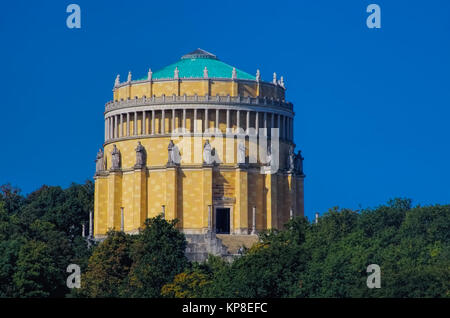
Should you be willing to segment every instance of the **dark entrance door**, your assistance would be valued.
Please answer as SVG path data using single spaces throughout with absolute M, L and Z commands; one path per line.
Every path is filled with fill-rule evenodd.
M 216 225 L 215 227 L 216 233 L 221 234 L 229 234 L 230 232 L 230 208 L 217 208 L 216 211 Z

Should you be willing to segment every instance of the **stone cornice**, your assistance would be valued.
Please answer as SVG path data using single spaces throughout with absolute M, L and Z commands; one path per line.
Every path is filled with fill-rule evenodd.
M 203 108 L 207 107 L 216 108 L 221 105 L 224 109 L 227 107 L 245 110 L 244 107 L 250 107 L 250 109 L 259 108 L 263 111 L 269 108 L 275 111 L 282 111 L 287 112 L 293 115 L 293 105 L 292 103 L 265 97 L 261 98 L 234 96 L 207 96 L 209 95 L 201 96 L 196 95 L 192 96 L 175 96 L 163 96 L 146 97 L 123 100 L 110 101 L 105 104 L 105 115 L 112 111 L 145 106 L 151 106 L 148 110 L 157 109 L 188 108 Z
M 247 79 L 234 79 L 230 78 L 212 77 L 204 78 L 206 77 L 184 77 L 182 78 L 160 78 L 156 79 L 152 78 L 151 80 L 147 79 L 136 80 L 132 81 L 127 81 L 120 83 L 114 86 L 114 90 L 119 88 L 137 84 L 155 83 L 162 82 L 167 82 L 190 81 L 206 81 L 210 80 L 212 81 L 216 81 L 233 82 L 231 81 L 242 83 L 255 83 L 284 89 L 286 88 L 276 83 L 266 81 Z

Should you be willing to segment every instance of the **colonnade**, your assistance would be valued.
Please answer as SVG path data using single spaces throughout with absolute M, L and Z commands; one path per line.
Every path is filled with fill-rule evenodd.
M 263 111 L 241 110 L 213 108 L 166 108 L 160 109 L 125 111 L 118 114 L 105 115 L 105 141 L 134 136 L 169 135 L 177 128 L 188 133 L 203 133 L 210 129 L 214 129 L 219 130 L 223 133 L 235 133 L 242 132 L 248 136 L 251 128 L 255 128 L 257 135 L 262 127 L 268 130 L 263 132 L 270 136 L 271 133 L 270 128 L 279 128 L 279 138 L 291 141 L 293 138 L 293 115 L 285 115 L 275 111 Z M 220 118 L 224 118 L 223 122 Z

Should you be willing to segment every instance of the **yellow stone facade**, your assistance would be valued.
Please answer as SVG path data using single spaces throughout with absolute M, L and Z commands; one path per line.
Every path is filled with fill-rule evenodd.
M 178 78 L 152 79 L 150 74 L 145 80 L 131 81 L 131 73 L 127 82 L 121 83 L 117 79 L 113 93 L 113 100 L 105 105 L 105 134 L 104 153 L 95 175 L 94 237 L 101 238 L 109 229 L 122 230 L 129 233 L 137 233 L 147 217 L 154 217 L 163 212 L 166 219 L 178 219 L 178 229 L 190 234 L 203 233 L 213 229 L 219 221 L 216 212 L 228 209 L 229 234 L 249 234 L 272 228 L 281 228 L 292 216 L 303 215 L 303 171 L 295 168 L 289 163 L 290 149 L 293 149 L 293 105 L 285 101 L 285 87 L 282 81 L 263 82 L 257 75 L 256 80 L 235 78 L 231 72 L 229 78 Z M 271 128 L 278 129 L 279 141 L 278 161 L 279 166 L 275 173 L 267 173 L 260 153 L 252 160 L 250 151 L 261 148 L 261 138 L 267 136 L 268 145 L 277 137 Z M 204 163 L 203 147 L 208 139 L 219 160 L 217 164 Z M 168 164 L 168 146 L 171 140 L 178 148 L 182 158 L 180 164 Z M 145 167 L 136 167 L 136 149 L 138 140 L 145 149 L 146 157 Z M 112 169 L 112 157 L 113 145 L 120 151 L 119 169 Z M 246 161 L 238 163 L 239 140 L 244 140 Z M 252 139 L 249 132 L 251 128 L 255 129 L 258 138 Z M 185 129 L 179 134 L 172 134 L 173 129 Z M 218 129 L 212 135 L 207 129 Z

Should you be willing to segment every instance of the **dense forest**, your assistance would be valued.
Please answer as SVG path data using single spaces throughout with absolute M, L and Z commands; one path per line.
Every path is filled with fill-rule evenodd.
M 21 195 L 20 190 L 8 184 L 0 187 L 0 297 L 450 297 L 450 205 L 413 206 L 410 199 L 395 199 L 378 207 L 357 211 L 335 208 L 325 212 L 316 224 L 300 217 L 292 219 L 283 230 L 260 233 L 260 242 L 230 263 L 212 255 L 205 263 L 190 263 L 184 255 L 186 244 L 185 236 L 176 229 L 176 221 L 166 221 L 160 216 L 147 220 L 139 235 L 129 235 L 122 232 L 110 231 L 106 239 L 98 245 L 81 236 L 83 222 L 87 225 L 89 210 L 93 208 L 94 186 L 90 180 L 84 184 L 73 184 L 66 189 L 44 186 L 26 196 Z M 81 288 L 68 289 L 65 282 L 69 274 L 66 270 L 69 264 L 78 264 L 81 269 Z M 369 289 L 366 284 L 368 274 L 366 270 L 369 264 L 378 264 L 381 269 L 381 288 Z

